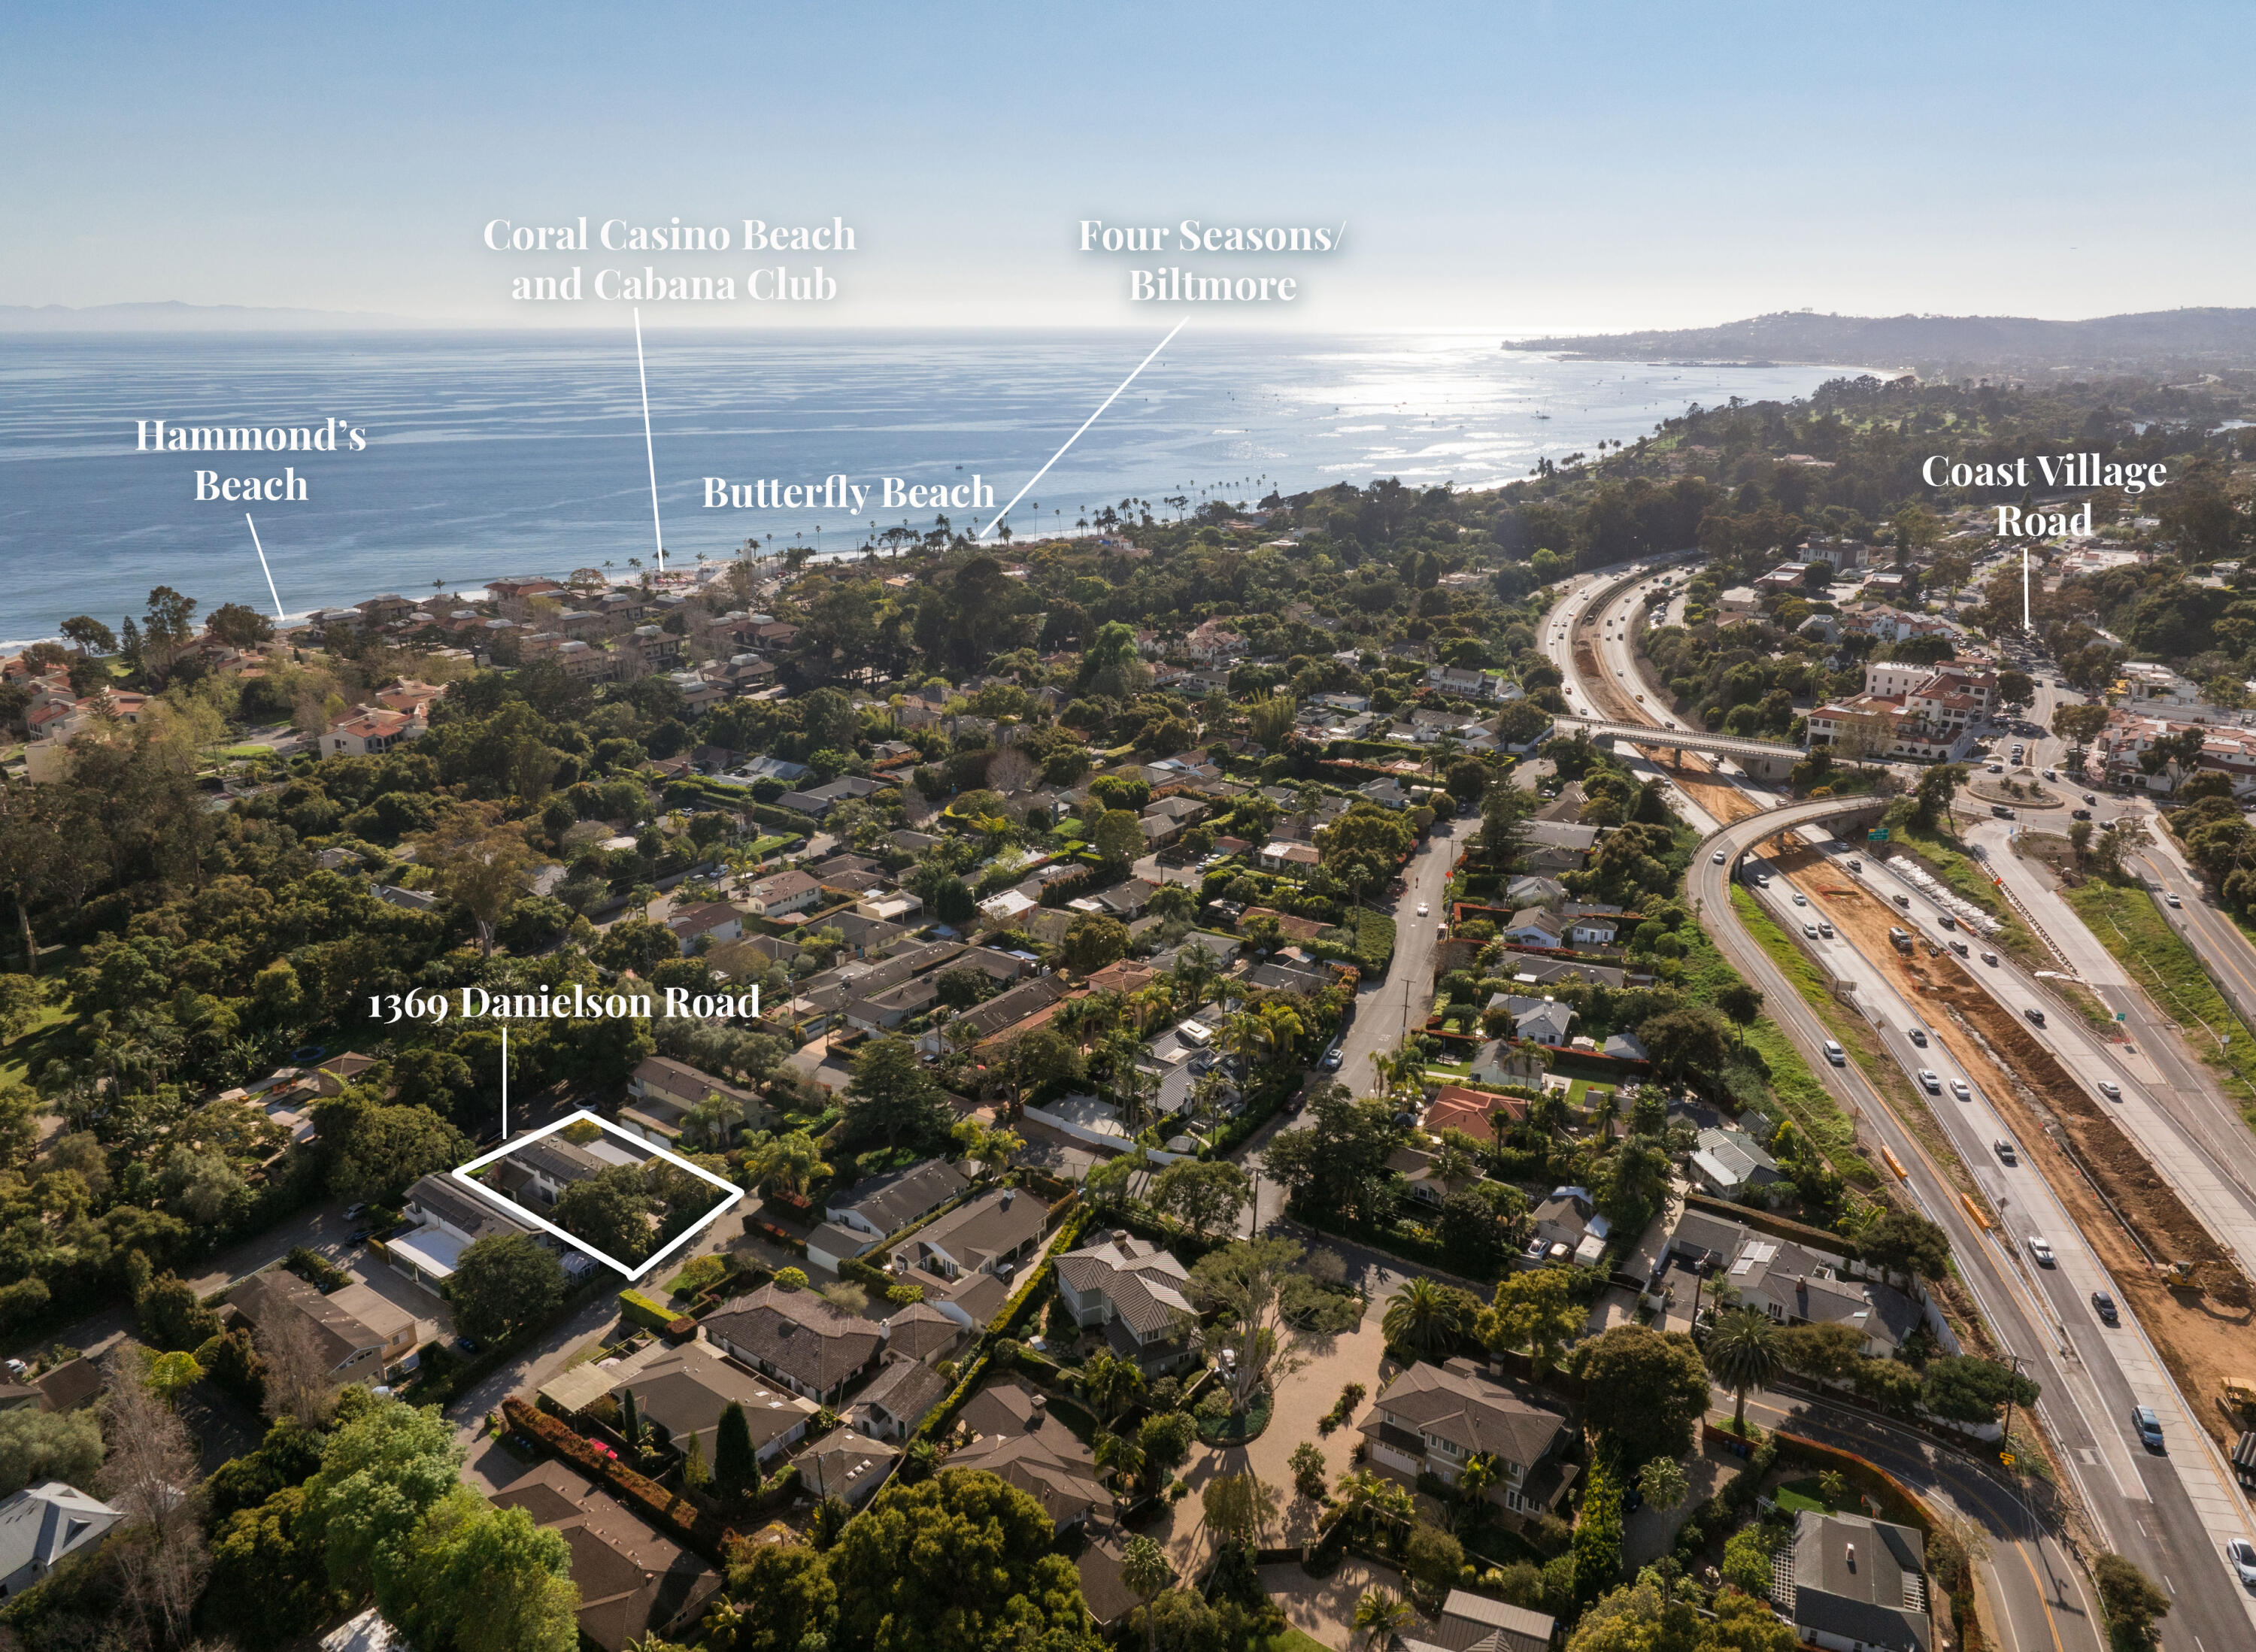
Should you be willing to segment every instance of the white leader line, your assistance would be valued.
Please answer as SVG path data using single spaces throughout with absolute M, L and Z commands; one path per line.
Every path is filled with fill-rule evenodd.
M 654 538 L 659 571 L 663 573 L 665 566 L 657 481 L 655 474 L 654 452 L 647 393 L 647 383 L 638 306 L 633 312 L 643 414 L 645 429 L 646 458 L 648 462 L 652 509 Z
M 273 600 L 278 620 L 286 624 L 286 618 L 271 576 L 271 568 L 268 565 L 250 513 L 246 512 L 245 516 L 257 554 L 270 587 L 270 594 Z
M 1147 356 L 1019 491 L 984 528 L 973 536 L 975 540 L 984 538 L 1000 524 L 1025 495 L 1096 420 L 1160 352 L 1189 319 L 1187 314 Z

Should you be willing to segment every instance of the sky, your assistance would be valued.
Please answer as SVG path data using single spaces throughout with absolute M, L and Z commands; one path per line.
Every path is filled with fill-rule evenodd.
M 1237 309 L 1230 322 L 1317 330 L 1478 328 L 1512 335 L 1707 324 L 1779 309 L 2074 316 L 2249 301 L 2256 229 L 2242 109 L 2256 10 L 2245 6 L 1574 4 L 921 4 L 606 5 L 163 6 L 11 6 L 0 24 L 0 304 L 81 306 L 152 300 L 377 312 L 419 322 L 603 325 L 603 306 L 512 303 L 511 277 L 610 267 L 692 274 L 824 265 L 839 294 L 825 304 L 651 305 L 669 325 L 944 327 L 1144 325 L 1156 309 L 1129 301 L 1129 271 L 1161 264 L 1298 279 L 1296 300 Z M 851 223 L 852 254 L 522 257 L 484 249 L 485 223 L 576 221 Z M 1329 256 L 1129 258 L 1075 252 L 1080 220 L 1347 226 Z

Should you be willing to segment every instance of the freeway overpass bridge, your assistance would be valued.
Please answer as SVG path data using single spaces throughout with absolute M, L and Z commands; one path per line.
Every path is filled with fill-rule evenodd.
M 1592 739 L 1623 739 L 1642 747 L 1727 758 L 1753 778 L 1769 780 L 1785 780 L 1793 766 L 1807 754 L 1799 748 L 1780 743 L 1639 724 L 1609 721 L 1563 714 L 1554 720 L 1560 733 L 1582 733 Z

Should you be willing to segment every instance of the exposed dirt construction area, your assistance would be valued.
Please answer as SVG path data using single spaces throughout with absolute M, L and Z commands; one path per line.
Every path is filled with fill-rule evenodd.
M 1901 920 L 1879 898 L 1829 869 L 1821 856 L 1794 856 L 1792 869 L 1814 905 L 1868 958 L 1875 960 L 1996 1107 L 2117 1284 L 2203 1425 L 2228 1451 L 2237 1438 L 2237 1423 L 2217 1403 L 2222 1380 L 2248 1370 L 2256 1321 L 2248 1281 L 2083 1082 L 2072 1076 L 2023 1022 L 1989 995 L 1958 959 L 1917 942 L 1910 957 L 1896 951 L 1886 932 Z M 2173 1286 L 2160 1264 L 2191 1264 L 2193 1279 Z M 1956 1105 L 1946 1098 L 1921 1102 L 1931 1108 Z
M 1728 780 L 1718 779 L 1710 760 L 1693 753 L 1679 752 L 1656 746 L 1641 748 L 1653 761 L 1667 769 L 1673 780 L 1714 819 L 1727 824 L 1761 812 L 1762 805 Z M 1652 724 L 1652 718 L 1634 705 L 1606 668 L 1592 644 L 1579 632 L 1574 640 L 1574 660 L 1578 674 L 1590 688 L 1600 710 L 1610 717 L 1621 722 Z

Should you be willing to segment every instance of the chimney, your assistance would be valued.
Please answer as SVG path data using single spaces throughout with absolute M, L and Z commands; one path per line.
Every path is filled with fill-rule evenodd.
M 1038 1429 L 1042 1426 L 1047 1415 L 1047 1394 L 1037 1392 L 1030 1395 L 1029 1429 Z
M 1845 1545 L 1844 1554 L 1848 1569 L 1852 1572 L 1856 1570 L 1856 1550 L 1854 1543 L 1850 1543 Z
M 1110 1237 L 1114 1243 L 1124 1247 L 1131 1238 L 1129 1232 L 1124 1228 L 1117 1228 L 1111 1232 Z
M 1002 1194 L 1000 1204 L 1002 1209 L 1008 1210 L 1012 1205 L 1015 1197 L 1015 1189 L 1005 1189 Z

